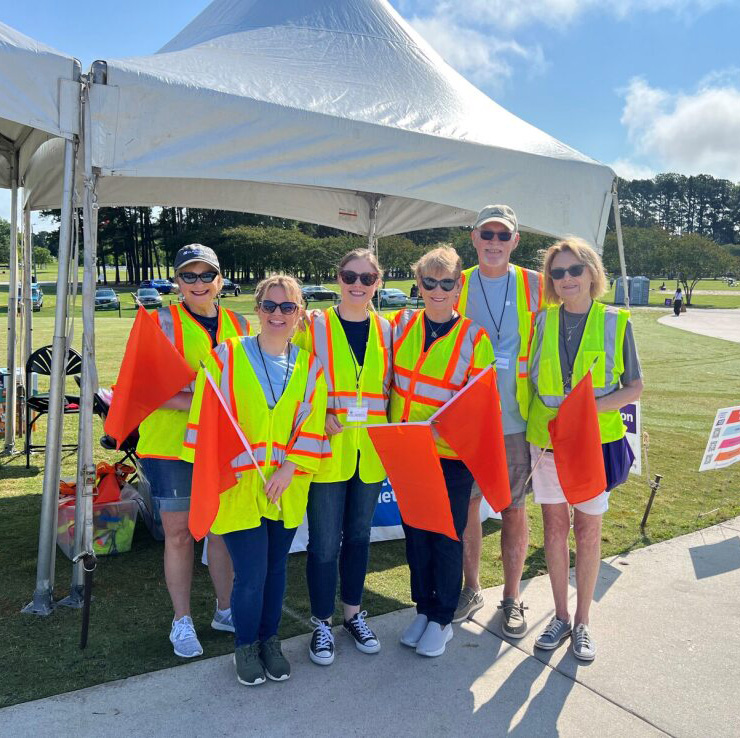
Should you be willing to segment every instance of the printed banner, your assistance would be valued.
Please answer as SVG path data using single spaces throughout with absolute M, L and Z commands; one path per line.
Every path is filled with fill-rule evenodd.
M 641 466 L 642 452 L 641 411 L 640 401 L 623 406 L 620 411 L 622 419 L 626 427 L 626 438 L 634 454 L 634 461 L 630 469 L 630 473 L 638 475 L 642 474 Z
M 718 409 L 699 470 L 703 471 L 727 467 L 740 460 L 740 406 Z

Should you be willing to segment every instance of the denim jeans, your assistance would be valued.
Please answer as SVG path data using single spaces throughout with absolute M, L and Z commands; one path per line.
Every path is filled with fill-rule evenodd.
M 416 603 L 418 613 L 427 616 L 429 620 L 445 626 L 451 622 L 457 605 L 462 585 L 462 537 L 467 521 L 468 505 L 473 481 L 473 477 L 461 461 L 440 459 L 449 497 L 455 530 L 460 540 L 456 541 L 442 534 L 422 530 L 403 524 L 406 537 L 406 551 L 410 572 L 412 600 Z
M 295 528 L 286 529 L 281 521 L 263 519 L 259 527 L 224 534 L 223 538 L 232 560 L 234 571 L 234 581 L 231 599 L 232 614 L 235 627 L 235 641 L 237 647 L 258 641 L 265 641 L 278 632 L 286 583 L 287 560 L 290 547 L 296 532 Z
M 334 613 L 338 576 L 341 582 L 340 591 L 343 604 L 359 606 L 361 602 L 368 560 L 371 524 L 383 482 L 367 484 L 362 482 L 357 468 L 354 476 L 347 481 L 327 483 L 312 483 L 309 492 L 307 514 L 309 532 L 306 571 L 312 614 L 319 619 L 329 619 Z

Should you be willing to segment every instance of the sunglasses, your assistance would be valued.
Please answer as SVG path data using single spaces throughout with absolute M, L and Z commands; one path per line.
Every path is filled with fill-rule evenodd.
M 283 315 L 293 315 L 299 307 L 296 303 L 287 301 L 281 303 L 277 303 L 271 300 L 264 300 L 259 303 L 259 308 L 265 312 L 272 314 L 278 307 Z
M 512 238 L 514 234 L 508 231 L 500 232 L 488 230 L 480 230 L 479 234 L 482 240 L 490 241 L 496 238 L 500 241 L 504 242 L 508 242 Z
M 198 274 L 194 272 L 181 272 L 177 275 L 185 284 L 195 284 L 199 278 L 205 284 L 213 282 L 218 275 L 218 272 L 214 271 L 209 271 Z
M 363 273 L 359 273 L 349 270 L 342 270 L 338 273 L 341 279 L 346 285 L 354 285 L 359 277 L 361 284 L 368 287 L 375 285 L 379 277 L 378 273 L 367 272 Z
M 422 286 L 427 290 L 434 290 L 438 285 L 446 292 L 450 292 L 456 287 L 457 280 L 452 278 L 437 279 L 430 277 L 421 277 Z
M 550 271 L 550 275 L 553 280 L 561 280 L 568 274 L 574 277 L 578 277 L 582 275 L 586 266 L 583 264 L 575 264 L 565 268 L 552 268 Z

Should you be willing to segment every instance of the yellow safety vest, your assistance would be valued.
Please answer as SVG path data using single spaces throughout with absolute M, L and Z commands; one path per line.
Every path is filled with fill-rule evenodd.
M 542 308 L 543 294 L 543 274 L 514 265 L 516 279 L 516 300 L 520 340 L 517 359 L 516 398 L 522 418 L 527 419 L 532 392 L 528 372 L 530 349 L 534 328 L 535 314 Z M 479 267 L 475 266 L 462 272 L 462 287 L 456 308 L 463 316 L 466 312 L 470 282 Z
M 535 390 L 530 407 L 526 436 L 528 441 L 542 448 L 551 446 L 548 422 L 556 416 L 559 408 L 565 398 L 559 351 L 560 331 L 560 306 L 549 306 L 537 315 L 530 368 L 530 374 Z M 582 339 L 574 361 L 572 381 L 572 387 L 591 369 L 595 396 L 600 397 L 607 395 L 619 388 L 620 377 L 624 371 L 623 345 L 630 311 L 610 307 L 594 301 L 586 322 Z M 619 410 L 598 413 L 602 444 L 617 440 L 625 435 L 626 430 Z
M 389 321 L 374 312 L 370 312 L 370 326 L 363 365 L 359 366 L 353 354 L 335 308 L 330 308 L 311 316 L 308 329 L 296 334 L 293 340 L 297 345 L 317 355 L 324 369 L 328 388 L 328 414 L 335 415 L 344 428 L 341 432 L 330 437 L 332 456 L 324 459 L 313 481 L 325 483 L 349 480 L 357 471 L 359 451 L 359 474 L 361 481 L 368 484 L 382 481 L 387 475 L 365 428 L 370 424 L 386 423 L 391 379 L 391 330 Z M 368 407 L 367 420 L 359 422 L 347 420 L 350 407 Z
M 422 421 L 427 419 L 440 407 L 453 397 L 471 378 L 493 362 L 494 354 L 491 343 L 484 329 L 469 319 L 461 317 L 447 334 L 438 338 L 424 351 L 426 327 L 425 311 L 407 309 L 398 312 L 392 319 L 393 337 L 393 383 L 391 389 L 390 418 L 392 422 Z M 437 450 L 441 458 L 456 459 L 460 458 L 442 438 L 436 440 Z
M 151 413 L 139 426 L 139 441 L 137 445 L 137 454 L 142 457 L 176 460 L 180 459 L 187 426 L 188 412 L 183 410 L 160 408 Z M 154 317 L 165 334 L 192 369 L 196 372 L 200 367 L 200 361 L 206 359 L 211 352 L 211 337 L 204 327 L 194 319 L 183 305 L 179 304 L 158 309 Z M 219 308 L 217 338 L 219 343 L 231 337 L 250 334 L 250 323 L 242 316 L 224 308 Z
M 286 387 L 274 408 L 269 409 L 263 390 L 240 338 L 231 338 L 216 347 L 205 363 L 244 434 L 266 479 L 287 461 L 294 462 L 298 467 L 290 484 L 279 500 L 280 507 L 270 503 L 264 491 L 264 484 L 246 451 L 231 462 L 238 479 L 237 484 L 220 495 L 220 507 L 211 531 L 217 534 L 258 527 L 263 519 L 282 520 L 286 528 L 295 528 L 301 524 L 306 510 L 309 485 L 322 460 L 332 453 L 324 431 L 327 391 L 320 360 L 299 348 L 293 370 Z M 188 429 L 183 458 L 193 460 L 197 440 L 200 411 L 206 374 L 201 370 L 198 375 L 188 423 Z

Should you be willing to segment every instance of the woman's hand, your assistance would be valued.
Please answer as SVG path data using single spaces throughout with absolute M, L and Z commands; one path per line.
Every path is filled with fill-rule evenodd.
M 270 477 L 265 486 L 265 492 L 270 502 L 277 505 L 280 498 L 290 484 L 297 466 L 294 462 L 287 461 Z
M 327 414 L 325 424 L 325 431 L 328 436 L 335 435 L 339 433 L 343 430 L 343 426 L 337 419 L 334 415 Z

